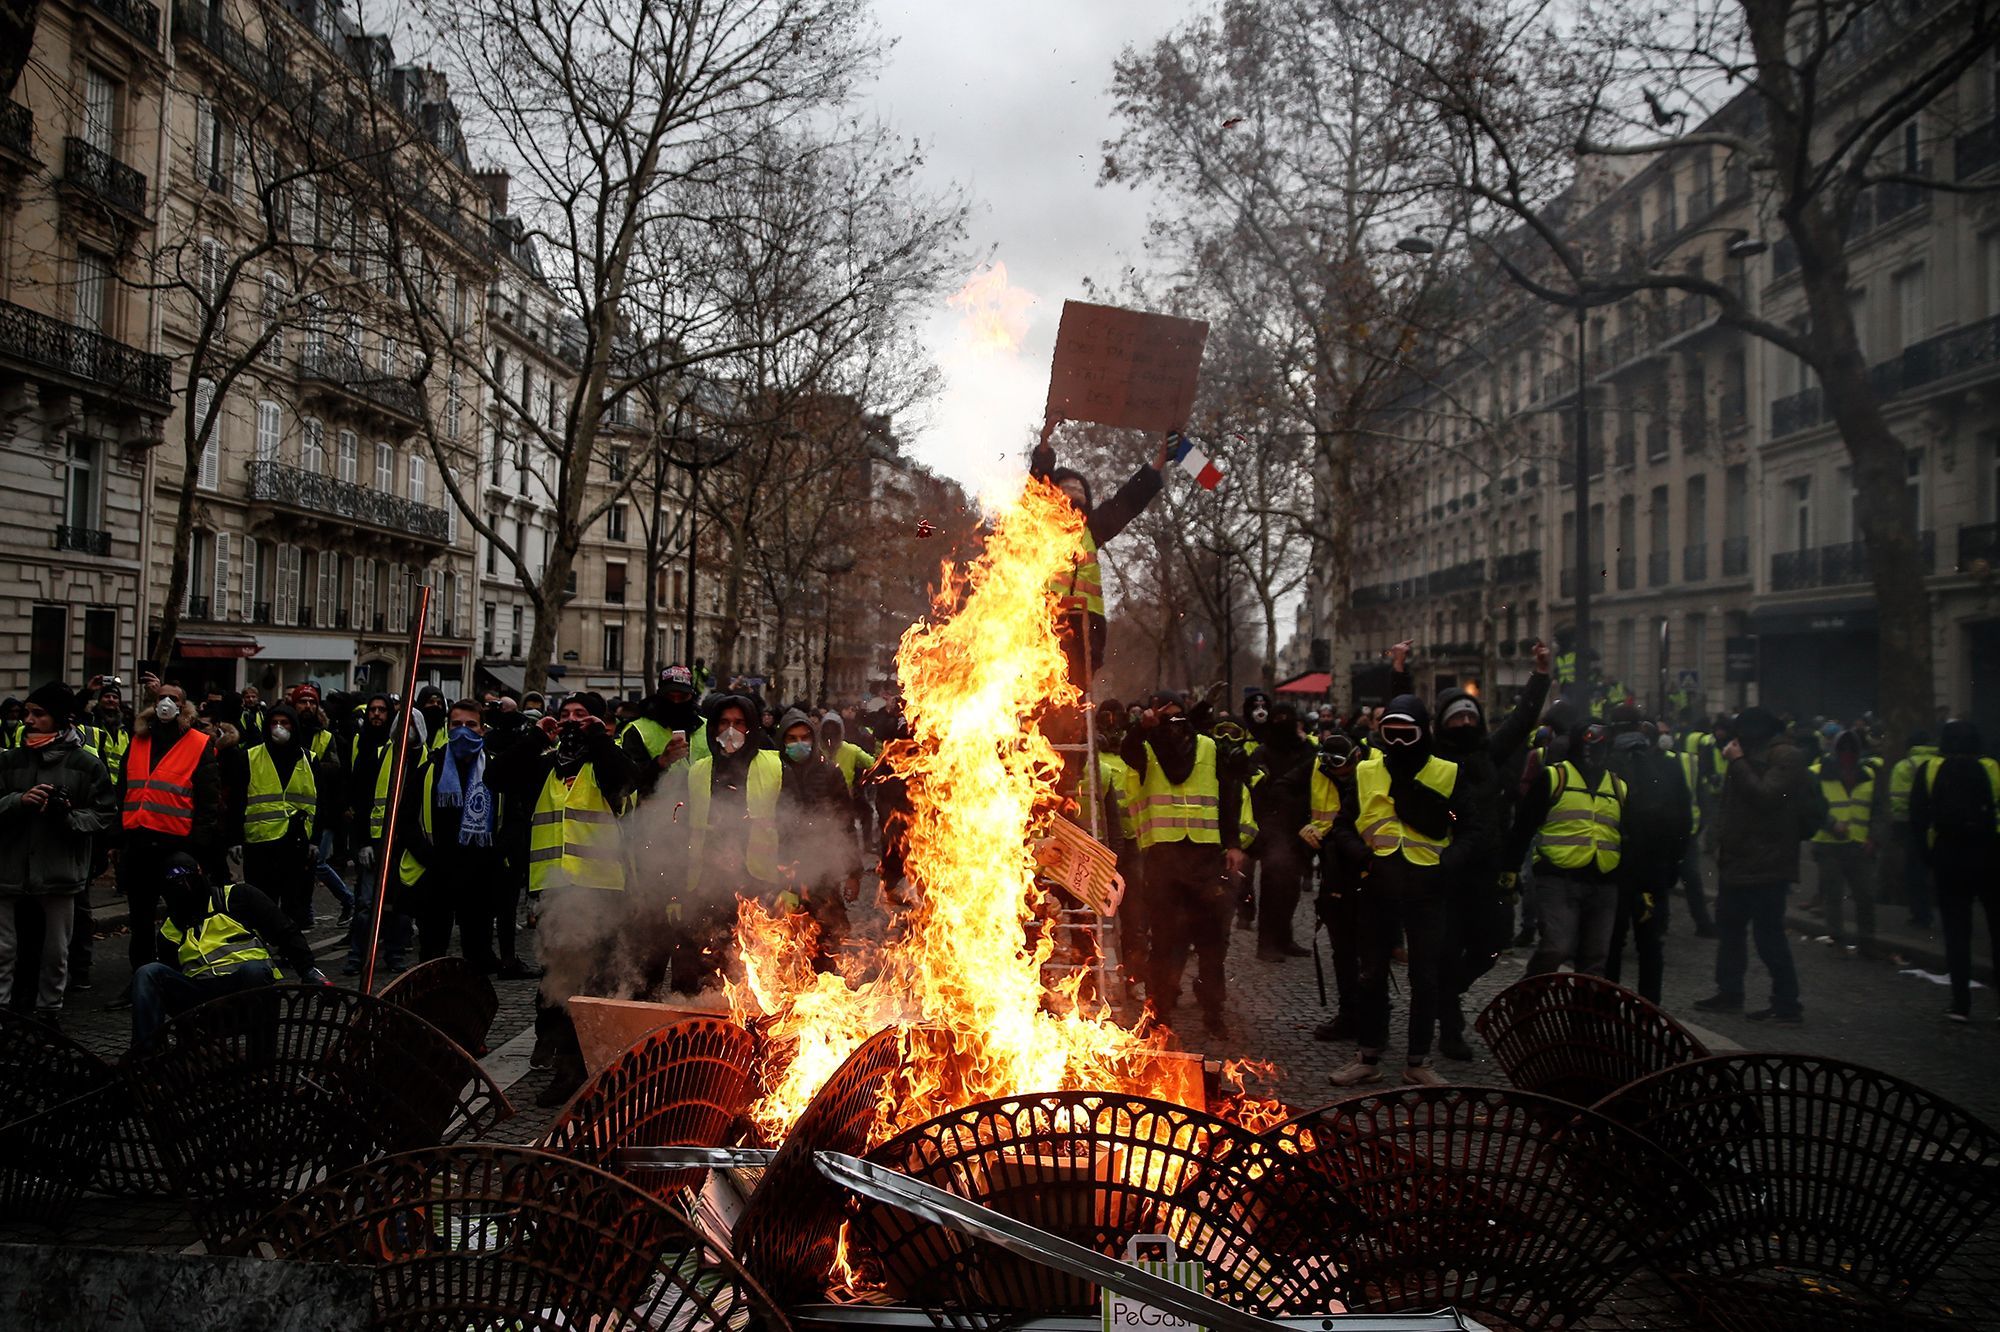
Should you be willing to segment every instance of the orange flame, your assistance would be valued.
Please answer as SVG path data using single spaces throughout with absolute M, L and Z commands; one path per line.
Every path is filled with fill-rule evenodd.
M 913 739 L 892 746 L 888 760 L 908 784 L 912 805 L 906 864 L 916 899 L 903 934 L 884 944 L 867 977 L 813 973 L 809 917 L 779 918 L 752 902 L 740 903 L 736 933 L 742 976 L 725 987 L 738 1018 L 762 1021 L 773 1053 L 752 1118 L 767 1139 L 777 1141 L 844 1057 L 885 1024 L 910 1026 L 902 1087 L 885 1105 L 876 1138 L 976 1100 L 1034 1092 L 1103 1088 L 1177 1099 L 1185 1071 L 1160 1058 L 1164 1036 L 1142 1037 L 1079 999 L 1082 974 L 1045 986 L 1043 968 L 1055 951 L 1050 931 L 1036 928 L 1035 841 L 1058 807 L 1059 756 L 1038 725 L 1044 707 L 1077 702 L 1056 631 L 1051 579 L 1068 568 L 1081 534 L 1081 518 L 1053 487 L 1032 479 L 1021 497 L 998 517 L 983 553 L 966 570 L 947 567 L 932 618 L 906 630 L 897 657 Z
M 1010 286 L 1005 263 L 997 261 L 991 268 L 970 278 L 959 291 L 947 298 L 947 306 L 961 311 L 960 328 L 963 335 L 977 349 L 1011 354 L 1017 351 L 1028 326 L 1028 309 L 1038 301 L 1034 294 L 1024 289 Z

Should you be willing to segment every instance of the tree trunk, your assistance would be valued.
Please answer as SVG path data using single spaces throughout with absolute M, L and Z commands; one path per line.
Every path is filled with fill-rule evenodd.
M 549 563 L 543 574 L 536 599 L 536 620 L 524 674 L 527 692 L 545 692 L 547 688 L 548 668 L 556 653 L 557 635 L 566 587 L 578 548 L 576 539 L 568 528 L 558 528 L 558 539 L 552 544 Z

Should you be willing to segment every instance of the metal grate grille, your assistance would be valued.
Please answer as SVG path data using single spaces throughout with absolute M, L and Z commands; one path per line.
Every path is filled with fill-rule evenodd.
M 1679 1023 L 1645 999 L 1603 978 L 1575 973 L 1554 973 L 1521 980 L 1495 996 L 1474 1024 L 1503 1071 L 1515 1087 L 1587 1106 L 1639 1077 L 1705 1056 L 1710 1052 Z
M 424 1019 L 468 1053 L 477 1056 L 486 1052 L 486 1038 L 498 1008 L 498 999 L 491 981 L 460 956 L 452 955 L 425 962 L 404 972 L 379 992 L 379 999 Z
M 547 1131 L 542 1144 L 546 1149 L 605 1169 L 614 1153 L 629 1146 L 725 1146 L 741 1136 L 742 1116 L 754 1087 L 755 1041 L 746 1029 L 722 1018 L 691 1018 L 650 1033 L 584 1084 Z M 634 1180 L 661 1199 L 701 1185 L 705 1168 L 645 1172 Z
M 479 1064 L 430 1024 L 393 1005 L 345 989 L 280 985 L 211 1000 L 177 1017 L 129 1068 L 140 1109 L 152 1125 L 169 1177 L 195 1204 L 196 1220 L 212 1252 L 222 1250 L 251 1220 L 332 1172 L 392 1153 L 482 1135 L 513 1110 Z
M 575 1160 L 530 1149 L 474 1144 L 407 1152 L 336 1175 L 256 1223 L 240 1247 L 260 1257 L 362 1265 L 374 1270 L 374 1329 L 643 1327 L 700 1332 L 785 1332 L 788 1320 L 728 1253 L 673 1210 L 619 1179 Z

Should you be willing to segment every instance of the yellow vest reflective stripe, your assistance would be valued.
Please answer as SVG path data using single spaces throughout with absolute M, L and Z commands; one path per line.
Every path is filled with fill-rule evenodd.
M 1935 745 L 1918 745 L 1911 747 L 1906 756 L 1897 762 L 1891 770 L 1889 796 L 1891 821 L 1907 822 L 1910 816 L 1910 796 L 1917 772 L 1931 759 L 1939 756 Z
M 745 818 L 748 824 L 744 869 L 751 877 L 766 884 L 779 881 L 777 807 L 782 785 L 783 761 L 777 751 L 766 749 L 754 754 L 749 765 L 745 793 Z M 694 763 L 690 771 L 688 804 L 691 834 L 687 881 L 690 894 L 699 888 L 711 818 L 714 758 L 706 757 Z
M 1209 845 L 1221 845 L 1220 798 L 1216 742 L 1209 736 L 1196 736 L 1195 760 L 1185 782 L 1177 786 L 1169 782 L 1151 745 L 1146 744 L 1147 765 L 1138 785 L 1138 797 L 1133 811 L 1135 839 L 1142 849 L 1166 842 L 1181 841 Z
M 1625 788 L 1621 780 L 1609 772 L 1600 773 L 1597 788 L 1591 789 L 1574 763 L 1568 760 L 1548 772 L 1551 806 L 1536 839 L 1539 859 L 1558 869 L 1579 870 L 1593 866 L 1605 874 L 1617 868 L 1621 858 L 1620 821 Z
M 79 734 L 103 762 L 114 781 L 119 779 L 122 772 L 124 755 L 130 741 L 129 732 L 96 726 L 80 726 Z
M 303 816 L 307 819 L 306 830 L 309 835 L 318 803 L 316 784 L 311 763 L 303 754 L 295 761 L 289 779 L 281 784 L 275 762 L 262 744 L 251 747 L 246 753 L 249 775 L 243 820 L 244 841 L 251 844 L 273 841 L 284 836 L 293 816 Z
M 1981 757 L 1978 761 L 1988 777 L 1994 797 L 1996 832 L 2000 832 L 2000 763 L 1993 759 Z M 1924 779 L 1927 792 L 1933 791 L 1936 777 L 1944 762 L 1944 756 L 1939 755 L 1924 759 Z M 1934 823 L 1926 830 L 1927 844 L 1935 846 L 1937 828 Z
M 1558 684 L 1573 682 L 1576 678 L 1576 655 L 1572 650 L 1556 654 L 1554 661 L 1554 681 Z
M 194 932 L 183 931 L 169 916 L 161 928 L 161 934 L 175 945 L 182 973 L 191 978 L 230 975 L 253 963 L 272 963 L 273 977 L 283 980 L 283 972 L 276 967 L 272 954 L 255 933 L 226 912 L 234 886 L 217 886 L 211 893 L 211 912 Z
M 586 762 L 573 781 L 568 784 L 552 769 L 545 782 L 531 820 L 529 864 L 531 893 L 557 883 L 607 890 L 622 890 L 626 884 L 617 818 L 595 778 L 594 765 Z
M 323 727 L 313 735 L 308 751 L 314 761 L 322 761 L 331 746 L 333 738 L 331 732 Z
M 865 750 L 849 741 L 844 741 L 835 756 L 835 762 L 851 792 L 860 773 L 873 765 L 873 759 Z
M 1411 865 L 1434 866 L 1440 863 L 1442 851 L 1450 845 L 1451 838 L 1433 839 L 1401 823 L 1390 794 L 1391 778 L 1385 756 L 1378 755 L 1362 762 L 1356 769 L 1357 802 L 1356 828 L 1375 856 L 1386 857 L 1400 854 Z M 1454 792 L 1458 771 L 1457 765 L 1433 755 L 1416 774 L 1416 781 L 1447 798 Z
M 1857 768 L 1859 780 L 1851 792 L 1840 781 L 1837 765 L 1829 766 L 1823 761 L 1811 765 L 1834 821 L 1848 824 L 1847 836 L 1843 838 L 1823 829 L 1810 840 L 1822 844 L 1858 844 L 1868 840 L 1875 785 L 1880 765 L 1873 759 L 1862 761 Z
M 1059 600 L 1065 611 L 1081 606 L 1090 613 L 1102 617 L 1104 613 L 1101 570 L 1097 557 L 1096 543 L 1086 527 L 1078 536 L 1079 548 L 1070 570 L 1059 572 L 1051 578 L 1048 588 Z

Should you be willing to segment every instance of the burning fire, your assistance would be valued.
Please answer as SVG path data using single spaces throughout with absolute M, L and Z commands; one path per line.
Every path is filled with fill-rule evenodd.
M 990 269 L 974 275 L 959 291 L 947 298 L 947 306 L 961 311 L 960 327 L 967 340 L 977 349 L 1011 354 L 1017 350 L 1028 325 L 1028 308 L 1038 300 L 1030 291 L 1010 286 L 1005 263 L 996 261 Z
M 917 899 L 904 933 L 883 946 L 868 977 L 813 973 L 811 919 L 773 915 L 754 902 L 740 902 L 736 933 L 742 975 L 726 987 L 738 1020 L 761 1020 L 781 1066 L 765 1070 L 765 1093 L 750 1114 L 768 1140 L 779 1140 L 825 1081 L 868 1036 L 892 1023 L 907 1026 L 904 1085 L 876 1123 L 876 1141 L 961 1104 L 1021 1093 L 1101 1088 L 1178 1099 L 1180 1073 L 1159 1057 L 1165 1037 L 1142 1037 L 1078 1001 L 1081 976 L 1047 988 L 1041 971 L 1055 947 L 1047 932 L 1030 929 L 1036 892 L 1033 846 L 1058 806 L 1059 758 L 1036 721 L 1043 706 L 1076 703 L 1056 633 L 1050 579 L 1068 568 L 1082 520 L 1051 486 L 1032 479 L 1021 497 L 998 517 L 983 553 L 967 569 L 948 569 L 932 618 L 906 630 L 897 656 L 913 738 L 892 748 L 889 761 L 909 785 L 913 811 L 906 865 Z

